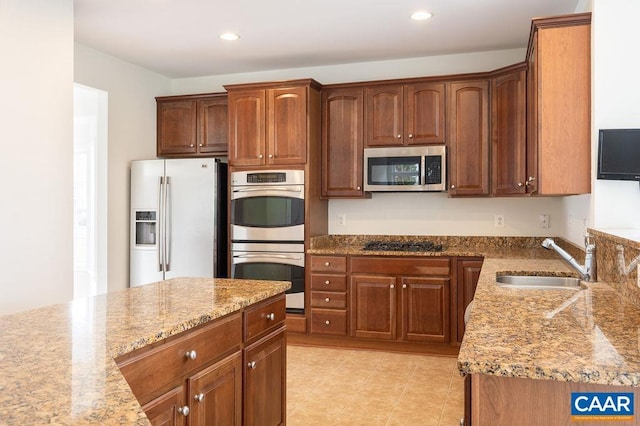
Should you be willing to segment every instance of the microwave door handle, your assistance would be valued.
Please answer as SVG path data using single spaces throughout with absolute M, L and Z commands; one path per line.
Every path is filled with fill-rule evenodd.
M 303 259 L 299 256 L 288 255 L 272 254 L 238 254 L 240 255 L 235 255 L 232 257 L 241 258 L 273 258 L 282 259 L 299 260 Z
M 299 193 L 302 192 L 302 187 L 298 186 L 292 188 L 282 187 L 269 187 L 263 186 L 261 187 L 239 188 L 232 191 L 237 193 L 242 192 L 246 192 L 269 191 L 293 192 Z

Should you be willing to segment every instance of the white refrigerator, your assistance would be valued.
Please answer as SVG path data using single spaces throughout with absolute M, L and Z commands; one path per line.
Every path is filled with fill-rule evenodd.
M 182 276 L 195 277 L 227 277 L 227 165 L 214 158 L 198 159 L 175 159 L 139 160 L 131 162 L 131 211 L 130 250 L 130 287 Z

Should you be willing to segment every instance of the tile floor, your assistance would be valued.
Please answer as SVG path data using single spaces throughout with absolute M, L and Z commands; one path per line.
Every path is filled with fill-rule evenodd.
M 463 415 L 464 383 L 456 368 L 456 358 L 359 350 L 317 348 L 289 345 L 287 355 L 287 424 L 291 426 L 304 425 L 427 425 L 458 426 Z

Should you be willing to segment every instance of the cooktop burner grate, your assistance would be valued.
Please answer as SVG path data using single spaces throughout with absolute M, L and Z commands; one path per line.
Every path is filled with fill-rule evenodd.
M 442 244 L 436 244 L 431 241 L 414 242 L 392 241 L 372 241 L 366 243 L 362 250 L 375 251 L 392 251 L 425 252 L 440 252 L 444 250 Z

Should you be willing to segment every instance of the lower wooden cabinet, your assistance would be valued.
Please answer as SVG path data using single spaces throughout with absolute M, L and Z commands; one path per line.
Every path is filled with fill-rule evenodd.
M 282 328 L 245 348 L 245 362 L 246 370 L 244 384 L 244 400 L 245 426 L 263 426 L 284 425 L 286 421 L 286 381 L 285 377 L 286 361 L 286 351 L 285 328 Z
M 285 296 L 282 294 L 248 307 L 242 312 L 237 312 L 171 338 L 164 342 L 141 348 L 115 360 L 152 425 L 215 426 L 238 426 L 243 425 L 277 426 L 285 423 L 286 409 L 286 375 Z
M 309 257 L 310 271 L 310 287 L 311 291 L 310 300 L 311 310 L 310 333 L 318 335 L 324 335 L 347 336 L 347 308 L 348 304 L 347 287 L 347 256 L 314 256 Z
M 483 262 L 483 258 L 459 258 L 457 261 L 458 297 L 457 304 L 457 342 L 461 344 L 464 334 L 465 326 L 464 319 L 464 315 L 466 308 L 473 299 L 477 285 L 481 269 Z

